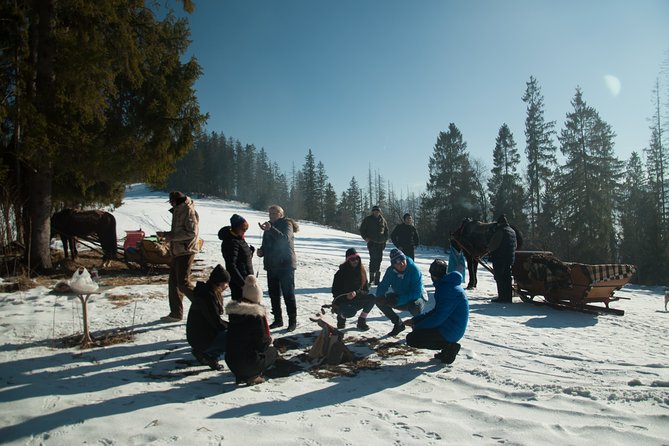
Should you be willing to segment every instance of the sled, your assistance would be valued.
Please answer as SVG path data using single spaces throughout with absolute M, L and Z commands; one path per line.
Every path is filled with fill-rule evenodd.
M 170 267 L 172 263 L 172 258 L 169 247 L 169 243 L 155 236 L 145 236 L 145 232 L 140 229 L 138 230 L 126 231 L 126 236 L 123 247 L 124 256 L 126 264 L 133 263 L 139 264 L 142 269 L 162 267 L 166 266 Z M 198 239 L 198 250 L 202 249 L 203 243 L 203 239 Z
M 126 263 L 132 262 L 138 264 L 144 269 L 151 265 L 164 265 L 171 266 L 172 262 L 172 257 L 169 250 L 169 243 L 160 241 L 156 236 L 145 237 L 143 231 L 126 231 L 127 235 L 124 244 L 124 256 Z
M 620 300 L 614 293 L 628 283 L 636 271 L 636 266 L 627 264 L 589 264 L 562 262 L 551 252 L 545 251 L 517 251 L 512 271 L 515 283 L 514 287 L 516 292 L 524 302 L 534 302 L 535 296 L 543 296 L 546 304 L 559 308 L 563 308 L 623 315 L 625 311 L 608 307 L 609 303 Z M 605 306 L 591 305 L 594 303 L 603 303 Z

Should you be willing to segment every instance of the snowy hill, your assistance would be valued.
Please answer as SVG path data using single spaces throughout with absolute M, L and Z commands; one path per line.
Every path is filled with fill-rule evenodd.
M 66 445 L 79 444 L 301 444 L 306 445 L 373 444 L 628 444 L 661 445 L 669 439 L 669 355 L 662 287 L 627 286 L 616 293 L 624 298 L 611 306 L 625 310 L 625 316 L 594 315 L 517 302 L 509 306 L 488 303 L 495 294 L 495 283 L 487 270 L 479 271 L 479 288 L 468 292 L 472 317 L 458 357 L 451 367 L 432 360 L 433 351 L 407 349 L 403 337 L 383 338 L 392 326 L 376 307 L 370 314 L 368 333 L 346 328 L 346 341 L 357 356 L 368 360 L 369 368 L 313 369 L 304 357 L 319 328 L 307 318 L 330 300 L 332 278 L 348 247 L 356 247 L 367 266 L 367 250 L 360 236 L 301 221 L 295 244 L 298 260 L 296 284 L 299 326 L 294 334 L 277 329 L 271 334 L 290 348 L 281 355 L 301 369 L 254 387 L 237 387 L 230 371 L 216 372 L 193 364 L 185 334 L 185 323 L 160 324 L 159 317 L 168 313 L 167 287 L 164 283 L 117 286 L 93 298 L 89 306 L 91 332 L 132 327 L 133 341 L 91 349 L 65 348 L 55 340 L 81 331 L 81 306 L 77 300 L 51 294 L 47 287 L 0 295 L 0 385 L 0 443 Z M 258 247 L 262 235 L 256 224 L 267 219 L 267 213 L 250 210 L 241 204 L 206 198 L 194 200 L 201 219 L 200 235 L 206 241 L 198 263 L 208 269 L 222 262 L 217 233 L 234 212 L 242 215 L 251 223 L 246 241 Z M 170 216 L 165 194 L 151 192 L 139 184 L 128 190 L 124 205 L 114 211 L 118 233 L 141 228 L 148 234 L 169 228 Z M 434 291 L 426 275 L 428 266 L 441 250 L 420 247 L 415 255 L 429 292 Z M 259 282 L 266 289 L 265 273 L 261 270 Z M 388 267 L 388 246 L 382 268 Z

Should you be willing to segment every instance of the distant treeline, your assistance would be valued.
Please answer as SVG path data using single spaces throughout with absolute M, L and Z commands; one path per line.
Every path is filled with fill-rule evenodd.
M 513 135 L 506 123 L 500 126 L 492 155 L 492 169 L 488 170 L 482 161 L 471 158 L 462 134 L 453 122 L 438 135 L 431 157 L 426 161 L 429 174 L 425 191 L 418 196 L 414 194 L 399 195 L 380 173 L 369 171 L 365 186 L 352 177 L 348 189 L 338 194 L 330 183 L 323 162 L 318 162 L 310 148 L 302 165 L 286 175 L 264 150 L 214 132 L 196 140 L 195 148 L 176 164 L 176 172 L 168 178 L 168 187 L 248 203 L 255 209 L 262 210 L 275 203 L 283 206 L 292 218 L 308 220 L 355 233 L 359 224 L 373 205 L 381 205 L 391 230 L 405 212 L 412 213 L 423 244 L 447 246 L 450 234 L 466 217 L 489 221 L 503 214 L 524 233 L 525 248 L 551 251 L 564 260 L 587 263 L 631 263 L 639 266 L 638 281 L 647 284 L 669 284 L 669 207 L 667 200 L 669 167 L 667 149 L 662 139 L 663 123 L 658 81 L 657 103 L 651 125 L 649 146 L 640 154 L 634 151 L 627 162 L 616 159 L 614 152 L 614 131 L 586 101 L 578 87 L 562 128 L 557 133 L 555 121 L 544 120 L 543 96 L 535 78 L 531 76 L 522 99 L 527 107 L 525 134 L 525 171 L 520 173 L 521 159 Z M 558 147 L 565 162 L 557 164 Z

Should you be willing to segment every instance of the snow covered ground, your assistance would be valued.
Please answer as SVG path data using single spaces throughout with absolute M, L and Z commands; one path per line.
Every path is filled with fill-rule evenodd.
M 669 314 L 664 310 L 663 287 L 626 286 L 616 294 L 624 299 L 610 305 L 625 310 L 625 316 L 588 314 L 523 303 L 500 305 L 488 303 L 495 294 L 495 282 L 486 270 L 479 271 L 479 288 L 468 292 L 472 317 L 458 357 L 451 367 L 432 360 L 433 351 L 405 349 L 403 337 L 383 338 L 392 326 L 376 308 L 370 315 L 371 330 L 362 334 L 352 327 L 345 330 L 352 351 L 378 368 L 338 369 L 311 374 L 304 356 L 319 328 L 307 318 L 329 301 L 332 278 L 348 247 L 356 247 L 367 265 L 366 248 L 359 236 L 300 221 L 301 230 L 296 234 L 298 329 L 293 335 L 276 329 L 272 336 L 294 342 L 282 356 L 305 369 L 252 387 L 237 387 L 230 371 L 216 372 L 194 364 L 185 337 L 185 323 L 160 324 L 159 318 L 168 313 L 167 285 L 151 283 L 116 287 L 91 298 L 89 327 L 94 336 L 107 330 L 131 327 L 135 335 L 133 341 L 88 349 L 62 347 L 58 340 L 81 331 L 81 306 L 77 299 L 54 295 L 47 286 L 0 296 L 0 443 L 18 445 L 268 444 L 277 445 L 464 444 L 669 445 L 669 342 L 666 337 Z M 256 226 L 268 216 L 238 203 L 196 198 L 205 250 L 199 256 L 206 270 L 222 262 L 217 233 L 233 213 L 241 213 L 251 224 L 246 240 L 259 247 L 261 232 Z M 148 235 L 169 228 L 170 216 L 165 194 L 152 192 L 139 185 L 129 189 L 124 205 L 114 212 L 120 238 L 126 230 L 143 229 Z M 420 247 L 416 257 L 430 291 L 427 269 L 433 259 L 444 255 L 437 249 Z M 259 282 L 266 288 L 263 270 Z

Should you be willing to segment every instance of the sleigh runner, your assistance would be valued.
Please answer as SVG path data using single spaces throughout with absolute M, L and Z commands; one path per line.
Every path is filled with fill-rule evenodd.
M 625 314 L 623 310 L 610 308 L 609 303 L 621 299 L 613 294 L 628 283 L 636 271 L 636 266 L 625 264 L 601 264 L 591 265 L 587 264 L 562 262 L 550 252 L 536 251 L 517 251 L 512 271 L 515 283 L 515 290 L 524 302 L 532 302 L 535 296 L 543 296 L 546 302 L 550 305 L 581 310 L 591 310 L 621 315 Z M 593 303 L 603 303 L 605 307 L 590 305 Z

